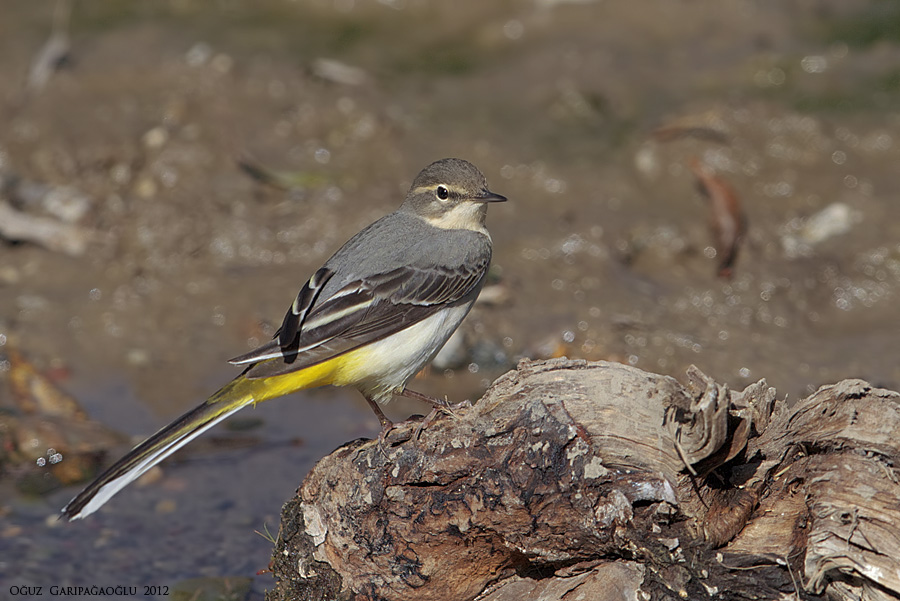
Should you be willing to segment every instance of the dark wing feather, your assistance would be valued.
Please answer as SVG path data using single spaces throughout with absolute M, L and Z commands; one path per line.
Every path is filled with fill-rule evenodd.
M 305 283 L 294 302 L 287 312 L 280 328 L 276 331 L 273 341 L 264 344 L 249 352 L 230 359 L 230 363 L 238 365 L 247 364 L 272 357 L 280 354 L 289 359 L 297 354 L 290 352 L 292 345 L 296 351 L 298 334 L 309 311 L 314 304 L 328 280 L 333 276 L 334 272 L 330 269 L 322 267 Z
M 479 291 L 489 261 L 485 260 L 471 266 L 456 268 L 437 267 L 425 269 L 414 267 L 406 267 L 396 270 L 401 276 L 392 278 L 392 288 L 380 286 L 374 302 L 364 318 L 339 335 L 346 337 L 353 337 L 376 329 L 383 332 L 381 337 L 385 337 L 429 316 L 468 297 L 470 293 Z
M 281 327 L 275 335 L 282 349 L 288 350 L 295 342 L 306 316 L 325 285 L 334 274 L 332 270 L 322 267 L 309 279 L 300 291 L 296 299 L 286 314 Z
M 296 351 L 288 353 L 283 357 L 261 362 L 250 367 L 245 374 L 252 378 L 264 378 L 291 372 L 323 361 L 363 345 L 389 336 L 433 315 L 440 310 L 463 301 L 469 302 L 480 288 L 489 261 L 487 257 L 472 265 L 455 268 L 406 266 L 349 283 L 327 299 L 318 299 L 318 303 L 306 315 L 296 340 Z M 270 344 L 256 356 L 270 359 L 276 345 Z

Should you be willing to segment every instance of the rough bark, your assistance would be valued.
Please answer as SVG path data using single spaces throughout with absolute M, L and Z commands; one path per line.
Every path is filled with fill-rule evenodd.
M 854 379 L 827 386 L 790 409 L 763 380 L 735 393 L 691 368 L 685 387 L 675 380 L 622 365 L 563 360 L 523 363 L 497 381 L 478 403 L 432 423 L 413 441 L 415 424 L 395 429 L 383 453 L 374 442 L 354 441 L 319 461 L 283 511 L 281 531 L 271 565 L 278 583 L 267 599 L 465 600 L 746 599 L 900 599 L 900 395 Z

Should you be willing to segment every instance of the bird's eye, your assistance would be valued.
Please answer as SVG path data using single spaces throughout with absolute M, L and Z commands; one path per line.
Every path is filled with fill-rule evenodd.
M 441 200 L 446 200 L 450 197 L 450 192 L 448 188 L 442 185 L 439 185 L 436 190 L 437 197 Z

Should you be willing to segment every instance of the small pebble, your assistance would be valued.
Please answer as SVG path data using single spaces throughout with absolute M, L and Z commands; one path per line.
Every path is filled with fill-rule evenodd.
M 165 128 L 158 126 L 149 130 L 143 135 L 142 140 L 146 148 L 154 150 L 161 148 L 167 142 L 169 135 Z
M 157 194 L 157 185 L 154 180 L 145 176 L 139 179 L 135 187 L 135 192 L 138 197 L 145 199 L 151 199 Z

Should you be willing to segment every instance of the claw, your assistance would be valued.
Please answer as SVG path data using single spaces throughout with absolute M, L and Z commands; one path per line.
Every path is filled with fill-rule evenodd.
M 452 406 L 451 409 L 457 409 L 455 410 L 465 409 L 469 409 L 473 407 L 472 403 L 467 399 L 457 403 L 458 404 Z

